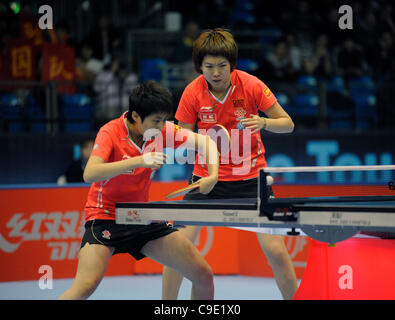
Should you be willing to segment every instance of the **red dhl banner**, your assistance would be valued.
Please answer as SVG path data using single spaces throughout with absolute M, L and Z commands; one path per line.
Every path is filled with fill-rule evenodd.
M 74 49 L 68 46 L 64 45 L 52 44 L 44 43 L 43 48 L 42 81 L 57 81 L 61 82 L 74 81 L 75 79 L 75 54 Z M 58 93 L 74 93 L 75 89 L 74 85 L 60 83 L 58 86 Z
M 11 281 L 34 280 L 40 278 L 39 270 L 42 265 L 52 266 L 54 279 L 74 277 L 76 270 L 81 239 L 84 232 L 84 225 L 83 208 L 85 204 L 89 187 L 54 187 L 52 188 L 35 188 L 0 190 L 1 213 L 0 218 L 0 260 L 2 264 L 0 271 L 0 281 Z M 216 274 L 239 274 L 272 277 L 272 271 L 260 247 L 255 233 L 224 227 L 204 227 L 196 244 L 211 266 Z M 161 265 L 147 258 L 137 262 L 130 256 L 126 254 L 119 254 L 111 258 L 106 275 L 125 275 L 151 273 L 162 273 Z M 298 278 L 302 277 L 306 264 L 310 241 L 305 237 L 286 237 L 285 241 L 293 261 Z M 164 200 L 169 190 L 173 190 L 186 186 L 187 182 L 175 182 L 169 183 L 153 182 L 150 192 L 150 201 Z
M 16 39 L 10 38 L 5 40 L 6 47 L 5 58 L 6 64 L 5 62 L 4 67 L 9 69 L 6 73 L 8 78 L 12 80 L 35 80 L 36 72 L 36 68 L 35 61 L 36 51 L 32 44 L 31 40 L 21 39 Z

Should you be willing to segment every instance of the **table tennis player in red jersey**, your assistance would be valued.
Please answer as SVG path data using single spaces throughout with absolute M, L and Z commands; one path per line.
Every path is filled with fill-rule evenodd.
M 260 134 L 261 129 L 276 133 L 288 133 L 293 131 L 294 127 L 293 121 L 284 110 L 268 87 L 259 79 L 245 72 L 235 69 L 237 62 L 238 48 L 231 33 L 227 30 L 218 28 L 203 32 L 195 42 L 193 49 L 193 60 L 196 71 L 201 74 L 186 87 L 183 93 L 175 116 L 180 126 L 193 131 L 197 123 L 199 131 L 208 129 L 216 124 L 221 124 L 227 129 L 231 137 L 230 151 L 224 156 L 221 152 L 218 182 L 209 194 L 187 194 L 183 199 L 194 200 L 228 198 L 257 198 L 258 170 L 267 166 L 265 158 L 265 151 Z M 292 299 L 297 289 L 296 275 L 282 235 L 271 235 L 269 230 L 256 230 L 259 242 L 272 268 L 276 282 L 284 299 Z M 169 268 L 164 268 L 163 277 L 162 298 L 167 299 L 176 299 L 182 279 L 181 275 Z M 195 163 L 191 184 L 207 176 L 207 168 L 197 156 Z M 189 226 L 181 231 L 193 242 L 197 237 L 201 227 Z M 257 110 L 264 112 L 266 116 L 260 117 Z
M 202 136 L 181 128 L 165 120 L 172 115 L 173 104 L 170 92 L 155 81 L 149 81 L 134 88 L 129 99 L 129 111 L 124 113 L 120 118 L 110 121 L 101 128 L 97 135 L 93 149 L 84 172 L 84 181 L 92 183 L 85 208 L 85 233 L 82 240 L 76 276 L 71 288 L 61 295 L 60 299 L 86 299 L 93 293 L 103 277 L 109 260 L 113 254 L 128 253 L 138 260 L 147 256 L 162 264 L 167 265 L 177 270 L 192 281 L 191 299 L 212 299 L 214 294 L 213 275 L 210 267 L 192 243 L 168 223 L 153 223 L 149 225 L 119 225 L 115 223 L 115 202 L 140 202 L 148 201 L 148 192 L 153 173 L 166 162 L 166 155 L 162 152 L 164 148 L 176 148 L 181 145 L 205 153 L 208 164 L 208 176 L 199 183 L 199 192 L 209 193 L 218 179 L 218 153 L 216 145 L 208 136 Z

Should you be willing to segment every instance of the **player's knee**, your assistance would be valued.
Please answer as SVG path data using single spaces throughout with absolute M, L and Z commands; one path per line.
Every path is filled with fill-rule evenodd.
M 288 253 L 287 250 L 283 249 L 280 251 L 276 251 L 274 254 L 274 258 L 275 262 L 279 265 L 285 266 L 288 265 L 289 260 L 290 258 Z
M 214 276 L 212 268 L 206 263 L 203 265 L 201 265 L 198 271 L 197 281 L 198 281 L 200 285 L 209 286 L 211 286 L 212 285 L 214 280 Z
M 79 280 L 73 284 L 74 289 L 77 293 L 77 294 L 80 298 L 81 299 L 87 299 L 95 290 L 99 284 L 101 279 L 97 278 L 91 278 L 89 279 Z
M 267 255 L 270 256 L 271 260 L 273 260 L 278 263 L 281 263 L 285 261 L 289 258 L 289 255 L 287 250 L 283 242 L 281 241 L 273 241 L 267 245 L 265 250 Z
M 195 281 L 201 285 L 210 285 L 213 283 L 214 279 L 213 271 L 211 267 L 202 256 L 197 256 L 199 257 L 195 257 L 195 264 L 196 268 L 194 274 L 194 281 Z
M 183 229 L 180 229 L 180 232 L 188 239 L 193 243 L 194 243 L 200 232 L 202 228 L 201 226 L 189 226 Z

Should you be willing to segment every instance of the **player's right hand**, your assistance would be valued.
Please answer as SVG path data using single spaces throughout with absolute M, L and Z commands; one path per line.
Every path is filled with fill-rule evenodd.
M 195 184 L 199 186 L 199 192 L 203 194 L 207 194 L 211 192 L 215 185 L 218 181 L 218 179 L 217 177 L 209 176 L 200 179 L 191 185 L 195 185 Z
M 168 156 L 165 154 L 161 152 L 149 152 L 144 154 L 143 153 L 141 166 L 143 167 L 156 169 L 160 169 L 167 161 Z

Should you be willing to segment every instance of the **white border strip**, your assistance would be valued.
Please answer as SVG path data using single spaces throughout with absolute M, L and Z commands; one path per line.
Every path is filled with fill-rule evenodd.
M 386 170 L 395 170 L 395 165 L 368 165 L 364 166 L 311 166 L 289 167 L 269 167 L 263 168 L 264 172 L 272 173 L 293 172 L 321 172 L 344 171 L 368 171 L 381 170 L 379 171 Z

